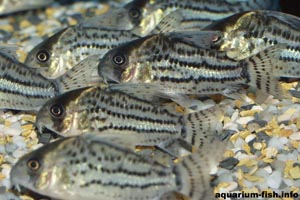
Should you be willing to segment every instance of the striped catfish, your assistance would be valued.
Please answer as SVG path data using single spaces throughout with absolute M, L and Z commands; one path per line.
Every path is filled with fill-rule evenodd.
M 170 192 L 177 191 L 187 196 L 192 200 L 210 200 L 214 199 L 212 189 L 210 185 L 210 171 L 218 166 L 218 161 L 221 159 L 226 145 L 216 140 L 208 143 L 198 152 L 182 158 L 178 163 L 168 167 L 154 160 L 137 154 L 123 146 L 111 142 L 102 138 L 98 138 L 93 134 L 84 135 L 64 138 L 46 145 L 22 157 L 14 166 L 11 171 L 10 176 L 12 184 L 16 186 L 23 186 L 38 193 L 49 196 L 56 199 L 89 200 L 101 199 L 118 200 L 152 200 L 159 199 Z
M 20 62 L 12 56 L 0 51 L 0 109 L 29 110 L 37 110 L 48 100 L 62 93 L 75 89 L 89 86 L 89 84 L 95 84 L 101 81 L 98 76 L 94 79 L 90 76 L 90 72 L 86 69 L 90 67 L 89 63 L 81 64 L 74 68 L 64 75 L 55 79 L 47 79 L 35 70 Z
M 92 27 L 84 28 L 80 26 L 70 26 L 56 33 L 33 48 L 28 54 L 26 58 L 25 63 L 30 66 L 36 68 L 46 77 L 51 78 L 55 78 L 63 74 L 82 60 L 91 55 L 98 54 L 100 57 L 109 50 L 123 43 L 139 38 L 139 37 L 130 31 L 125 31 L 106 28 L 94 28 Z
M 37 114 L 36 125 L 38 130 L 42 133 L 45 128 L 65 137 L 74 135 L 78 135 L 88 133 L 94 133 L 102 137 L 114 135 L 123 138 L 132 137 L 135 145 L 152 146 L 160 144 L 163 145 L 179 139 L 185 141 L 189 144 L 200 147 L 205 139 L 213 137 L 220 122 L 219 119 L 221 112 L 217 110 L 211 114 L 212 110 L 196 112 L 182 115 L 164 107 L 143 99 L 139 98 L 140 94 L 133 95 L 121 91 L 108 88 L 107 89 L 95 88 L 75 90 L 64 94 L 51 100 L 44 105 Z
M 93 55 L 97 55 L 100 59 L 105 53 L 111 49 L 129 41 L 140 38 L 140 36 L 136 35 L 133 30 L 121 30 L 108 27 L 85 27 L 78 25 L 70 26 L 56 33 L 43 41 L 31 50 L 27 55 L 25 63 L 30 66 L 36 68 L 46 77 L 51 78 L 55 78 L 65 73 L 69 69 L 73 67 L 81 61 Z M 170 32 L 177 28 L 180 23 L 182 18 L 181 13 L 177 12 L 173 12 L 171 15 L 163 19 L 152 31 L 153 33 L 162 32 Z
M 299 64 L 300 56 L 300 18 L 288 14 L 272 11 L 251 11 L 234 15 L 208 26 L 206 29 L 213 30 L 218 30 L 224 32 L 224 36 L 214 43 L 215 48 L 226 52 L 228 56 L 236 60 L 240 60 L 256 54 L 261 51 L 271 46 L 279 44 L 287 44 L 280 55 L 280 59 L 283 64 L 278 70 L 282 77 L 291 77 L 298 78 L 300 74 L 300 68 Z
M 203 32 L 185 32 L 179 33 L 158 34 L 145 37 L 122 45 L 108 52 L 103 58 L 99 64 L 98 69 L 99 75 L 108 82 L 125 83 L 140 86 L 155 86 L 156 90 L 167 95 L 182 94 L 193 94 L 200 95 L 221 94 L 235 98 L 242 86 L 252 86 L 264 93 L 273 95 L 279 98 L 287 96 L 280 86 L 278 79 L 282 74 L 280 69 L 283 63 L 280 59 L 280 55 L 284 49 L 284 45 L 278 45 L 267 49 L 249 58 L 238 61 L 229 58 L 225 52 L 210 49 L 202 46 L 201 40 Z M 211 40 L 214 41 L 219 38 L 212 35 Z M 189 41 L 199 41 L 193 43 Z M 276 68 L 279 72 L 275 71 Z
M 278 0 L 200 0 L 134 0 L 121 8 L 113 9 L 103 15 L 95 17 L 84 22 L 82 26 L 92 26 L 97 27 L 101 26 L 105 27 L 107 26 L 122 29 L 130 30 L 134 28 L 136 33 L 142 36 L 146 36 L 161 20 L 164 17 L 176 10 L 180 10 L 183 15 L 183 20 L 181 26 L 182 29 L 186 29 L 203 28 L 212 22 L 229 16 L 233 14 L 245 11 L 261 9 L 265 9 L 278 10 Z

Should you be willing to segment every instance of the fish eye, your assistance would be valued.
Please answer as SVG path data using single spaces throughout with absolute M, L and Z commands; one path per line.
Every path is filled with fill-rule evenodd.
M 119 66 L 124 64 L 126 61 L 126 57 L 122 54 L 116 54 L 113 58 L 113 62 L 114 64 Z
M 141 14 L 140 10 L 136 8 L 133 8 L 129 10 L 129 16 L 133 19 L 138 19 L 141 15 Z
M 35 171 L 39 170 L 40 166 L 41 166 L 39 160 L 35 159 L 30 159 L 29 161 L 28 159 L 27 166 L 31 171 Z
M 218 43 L 221 39 L 222 37 L 219 35 L 214 35 L 211 40 L 213 43 Z
M 39 50 L 36 56 L 37 60 L 42 63 L 44 63 L 48 61 L 50 57 L 50 55 L 48 51 L 44 50 L 40 50 L 40 52 Z
M 65 111 L 64 107 L 61 105 L 55 104 L 51 106 L 50 109 L 50 114 L 53 116 L 51 117 L 57 118 L 62 117 Z

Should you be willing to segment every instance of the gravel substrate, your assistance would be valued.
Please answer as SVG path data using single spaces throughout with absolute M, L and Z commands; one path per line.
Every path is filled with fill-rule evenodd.
M 225 140 L 229 140 L 228 150 L 224 154 L 224 158 L 231 158 L 222 163 L 217 172 L 218 178 L 214 181 L 216 185 L 214 192 L 259 193 L 263 191 L 282 193 L 281 191 L 298 193 L 300 198 L 300 158 L 299 154 L 300 148 L 300 107 L 298 98 L 279 100 L 269 97 L 264 103 L 256 104 L 250 98 L 255 98 L 255 94 L 249 93 L 247 101 L 243 102 L 238 100 L 223 99 L 220 103 L 224 111 L 223 124 L 224 131 L 221 136 Z M 21 45 L 18 51 L 19 60 L 24 61 L 27 52 L 46 37 L 69 25 L 73 25 L 83 18 L 101 14 L 109 10 L 109 5 L 95 2 L 76 2 L 72 4 L 62 4 L 56 3 L 45 9 L 6 16 L 0 18 L 0 41 L 5 43 Z M 38 143 L 38 138 L 34 126 L 35 116 L 29 113 L 22 112 L 0 111 L 0 199 L 34 199 L 26 195 L 18 197 L 9 191 L 10 186 L 9 173 L 12 166 L 20 156 L 42 145 Z M 282 84 L 287 90 L 294 89 L 298 83 Z M 298 92 L 294 92 L 294 96 L 300 96 Z M 285 200 L 289 200 L 294 198 L 282 198 Z M 239 163 L 235 166 L 238 159 Z

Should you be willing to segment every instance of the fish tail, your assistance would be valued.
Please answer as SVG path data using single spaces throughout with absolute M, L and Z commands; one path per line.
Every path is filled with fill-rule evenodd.
M 280 99 L 284 98 L 289 97 L 288 93 L 284 91 L 280 84 L 278 74 L 276 73 L 276 69 L 282 67 L 283 63 L 280 59 L 280 55 L 283 49 L 283 45 L 277 45 L 266 49 L 253 56 L 246 59 L 240 62 L 243 67 L 242 73 L 242 77 L 246 79 L 246 84 L 256 88 L 262 92 L 268 94 L 272 95 L 276 98 Z
M 222 129 L 222 124 L 220 119 L 222 115 L 221 109 L 220 109 L 212 108 L 214 109 L 209 109 L 202 111 L 192 113 L 182 116 L 184 126 L 183 127 L 181 134 L 181 138 L 190 144 L 200 149 L 206 140 L 216 137 L 217 133 Z
M 99 76 L 97 72 L 97 68 L 99 60 L 99 56 L 97 55 L 92 55 L 83 60 L 76 65 L 61 76 L 56 79 L 59 89 L 60 93 L 63 93 L 77 89 L 82 88 L 98 85 L 102 82 L 102 80 L 100 76 Z
M 183 194 L 187 196 L 192 200 L 213 199 L 213 192 L 212 188 L 210 184 L 210 173 L 217 168 L 219 160 L 221 160 L 226 149 L 226 145 L 216 139 L 207 143 L 197 152 L 183 158 L 179 163 L 174 166 L 174 172 L 176 176 L 176 183 L 178 191 Z

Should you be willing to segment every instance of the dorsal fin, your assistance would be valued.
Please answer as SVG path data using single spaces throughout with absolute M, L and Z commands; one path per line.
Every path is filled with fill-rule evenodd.
M 156 34 L 161 33 L 174 32 L 180 30 L 181 23 L 183 19 L 183 16 L 181 11 L 179 10 L 175 10 L 161 20 L 159 24 L 149 33 L 152 34 Z

